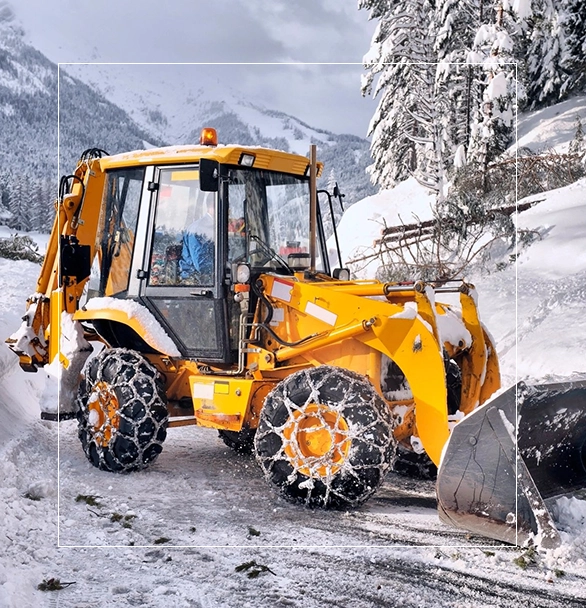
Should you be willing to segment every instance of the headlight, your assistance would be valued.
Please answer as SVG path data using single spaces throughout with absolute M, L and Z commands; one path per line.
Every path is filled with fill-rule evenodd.
M 236 282 L 241 283 L 247 283 L 250 279 L 250 267 L 246 264 L 239 264 L 236 269 L 235 278 L 236 278 Z

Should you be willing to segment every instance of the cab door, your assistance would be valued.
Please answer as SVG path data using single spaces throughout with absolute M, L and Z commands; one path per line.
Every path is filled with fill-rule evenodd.
M 199 171 L 197 165 L 156 168 L 153 181 L 148 184 L 151 200 L 146 243 L 142 267 L 137 273 L 140 282 L 139 297 L 153 313 L 176 343 L 183 356 L 207 361 L 230 362 L 225 293 L 222 226 L 225 222 L 216 192 L 201 192 L 199 185 Z

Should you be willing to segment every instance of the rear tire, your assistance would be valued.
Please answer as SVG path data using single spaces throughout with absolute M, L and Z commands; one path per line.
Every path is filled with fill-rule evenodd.
M 396 455 L 392 468 L 393 472 L 403 476 L 421 480 L 435 480 L 437 476 L 437 468 L 426 453 L 418 453 L 398 443 Z
M 378 395 L 369 381 L 361 375 L 336 367 L 320 366 L 295 373 L 279 383 L 267 397 L 262 410 L 255 439 L 256 457 L 268 481 L 277 488 L 283 497 L 292 502 L 300 502 L 310 507 L 337 508 L 355 507 L 366 501 L 382 483 L 394 457 L 396 443 L 393 436 L 394 420 L 384 400 Z
M 253 452 L 254 446 L 254 438 L 256 430 L 254 429 L 243 429 L 239 432 L 233 431 L 220 430 L 218 433 L 223 442 L 231 449 L 240 454 L 249 455 Z
M 124 349 L 105 349 L 86 364 L 78 393 L 78 434 L 85 453 L 90 462 L 99 469 L 115 472 L 127 472 L 142 469 L 155 460 L 161 452 L 168 422 L 166 399 L 160 374 L 146 359 L 136 352 Z

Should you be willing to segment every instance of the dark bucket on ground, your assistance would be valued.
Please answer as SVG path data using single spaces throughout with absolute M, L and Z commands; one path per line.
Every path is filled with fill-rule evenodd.
M 538 385 L 517 384 L 476 410 L 456 425 L 447 444 L 438 474 L 437 489 L 439 515 L 443 521 L 481 535 L 512 544 L 522 545 L 531 541 L 545 548 L 559 547 L 561 539 L 545 500 L 574 493 L 586 487 L 586 379 L 573 382 Z

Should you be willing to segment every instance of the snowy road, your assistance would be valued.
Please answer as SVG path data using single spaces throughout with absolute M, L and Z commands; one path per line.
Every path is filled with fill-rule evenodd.
M 93 608 L 128 606 L 203 607 L 336 606 L 344 607 L 399 606 L 485 607 L 492 606 L 586 606 L 585 554 L 576 551 L 585 539 L 566 540 L 562 551 L 538 554 L 525 571 L 515 561 L 525 552 L 459 533 L 438 522 L 432 483 L 415 482 L 391 475 L 378 495 L 363 508 L 350 512 L 320 512 L 291 505 L 276 497 L 266 485 L 253 459 L 232 453 L 211 430 L 183 428 L 171 430 L 161 458 L 148 470 L 130 475 L 116 475 L 97 470 L 87 462 L 79 444 L 74 422 L 62 423 L 59 442 L 60 490 L 57 494 L 57 434 L 55 426 L 34 421 L 25 436 L 7 446 L 0 467 L 2 474 L 2 503 L 8 505 L 1 542 L 7 544 L 0 560 L 0 605 Z M 36 592 L 36 584 L 51 577 L 75 584 L 58 592 Z M 235 568 L 250 561 L 270 569 L 253 578 Z M 88 504 L 78 496 L 91 496 L 97 504 Z M 103 545 L 99 547 L 68 547 L 64 545 Z

